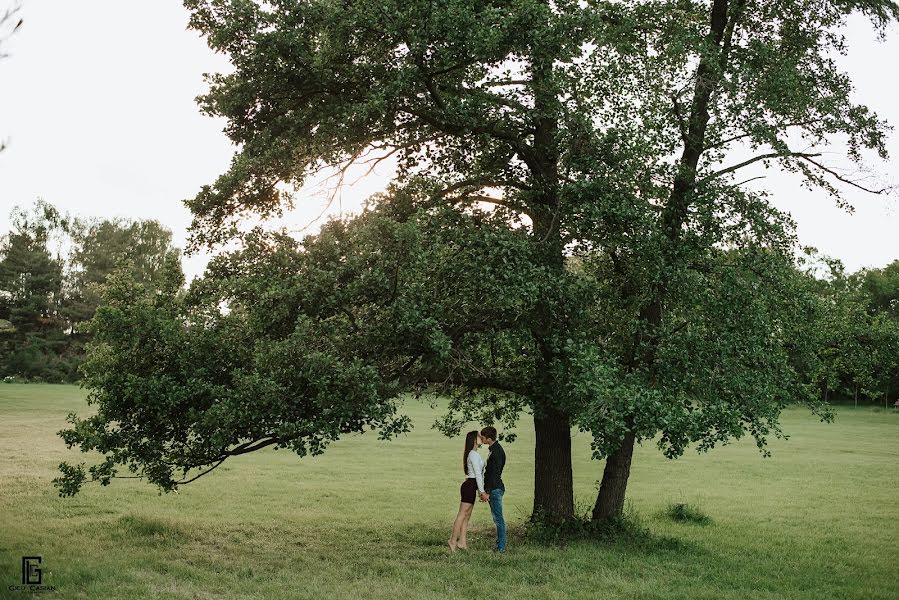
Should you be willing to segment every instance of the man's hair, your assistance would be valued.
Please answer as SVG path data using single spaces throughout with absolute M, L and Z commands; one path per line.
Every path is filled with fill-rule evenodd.
M 489 438 L 495 440 L 497 439 L 497 429 L 491 426 L 483 428 L 480 432 L 481 436 L 485 438 Z

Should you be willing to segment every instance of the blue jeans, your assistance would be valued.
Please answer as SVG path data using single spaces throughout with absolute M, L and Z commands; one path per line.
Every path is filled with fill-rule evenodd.
M 489 503 L 492 515 L 497 531 L 497 542 L 496 549 L 501 552 L 504 552 L 506 547 L 506 528 L 503 514 L 502 501 L 504 490 L 498 488 L 489 491 Z

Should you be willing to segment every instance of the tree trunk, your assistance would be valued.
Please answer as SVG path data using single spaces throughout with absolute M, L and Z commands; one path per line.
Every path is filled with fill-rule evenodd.
M 543 516 L 553 521 L 562 521 L 574 517 L 573 482 L 571 459 L 571 425 L 569 416 L 555 409 L 548 409 L 535 412 L 534 420 L 536 437 L 535 447 L 534 514 L 542 513 Z
M 721 82 L 740 10 L 729 12 L 730 0 L 713 0 L 709 15 L 710 19 L 706 41 L 715 50 L 703 56 L 696 68 L 691 105 L 684 145 L 668 199 L 662 214 L 663 230 L 667 243 L 663 248 L 662 263 L 666 268 L 680 269 L 678 255 L 683 225 L 688 217 L 694 194 L 698 166 L 705 150 L 706 132 L 711 117 L 710 106 L 712 97 Z M 622 514 L 636 434 L 630 430 L 624 437 L 619 448 L 608 456 L 593 516 L 594 520 L 602 520 Z M 652 370 L 656 359 L 655 334 L 662 322 L 663 310 L 667 293 L 666 280 L 652 285 L 649 290 L 650 301 L 640 309 L 640 320 L 648 326 L 649 334 L 639 333 L 634 348 L 643 347 L 642 356 L 634 355 L 631 360 L 640 362 L 642 367 Z M 629 370 L 638 365 L 628 364 Z
M 629 478 L 635 440 L 635 433 L 630 432 L 625 435 L 620 448 L 608 456 L 597 500 L 593 512 L 593 521 L 607 520 L 611 517 L 619 516 L 623 513 L 626 489 Z

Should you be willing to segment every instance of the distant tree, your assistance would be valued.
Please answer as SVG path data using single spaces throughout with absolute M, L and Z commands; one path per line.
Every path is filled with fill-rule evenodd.
M 899 259 L 880 269 L 867 269 L 861 275 L 863 279 L 862 288 L 869 298 L 869 310 L 873 312 L 882 312 L 899 322 Z
M 30 212 L 22 209 L 14 209 L 12 216 L 12 230 L 0 241 L 0 290 L 2 294 L 2 309 L 6 317 L 22 332 L 39 331 L 50 322 L 55 328 L 61 296 L 63 260 L 60 256 L 52 257 L 49 244 L 54 232 L 64 226 L 62 217 L 52 205 L 39 200 Z
M 0 360 L 0 366 L 6 374 L 19 374 L 29 376 L 42 374 L 48 361 L 52 362 L 55 349 L 62 344 L 62 320 L 59 310 L 62 300 L 63 258 L 52 255 L 49 244 L 54 233 L 64 226 L 64 220 L 55 208 L 39 200 L 31 211 L 16 209 L 12 215 L 12 230 L 0 240 L 0 319 L 8 320 L 16 332 L 3 335 L 4 350 Z
M 825 278 L 820 282 L 818 292 L 826 308 L 820 320 L 808 326 L 819 331 L 820 343 L 819 353 L 822 363 L 819 380 L 825 399 L 835 400 L 834 396 L 847 397 L 857 406 L 860 397 L 864 400 L 887 403 L 896 380 L 899 369 L 899 321 L 892 316 L 890 281 L 889 270 L 863 270 L 857 273 L 847 274 L 839 261 L 830 260 Z
M 884 396 L 884 404 L 887 405 L 899 398 L 899 259 L 880 269 L 869 269 L 864 272 L 862 287 L 868 298 L 868 310 L 883 317 L 878 328 L 881 332 L 881 356 L 880 360 L 884 373 L 881 384 Z
M 135 221 L 120 219 L 82 220 L 78 220 L 72 231 L 72 246 L 69 258 L 69 268 L 66 315 L 72 323 L 89 320 L 93 315 L 100 301 L 99 288 L 116 269 L 127 264 L 138 282 L 153 285 L 161 279 L 164 265 L 172 258 L 177 263 L 180 259 L 180 250 L 172 246 L 172 233 L 156 220 L 139 220 Z

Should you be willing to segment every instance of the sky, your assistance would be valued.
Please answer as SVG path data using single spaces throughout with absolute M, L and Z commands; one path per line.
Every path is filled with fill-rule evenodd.
M 0 61 L 0 138 L 10 145 L 0 156 L 0 233 L 9 230 L 9 213 L 14 206 L 29 206 L 39 197 L 76 216 L 155 218 L 172 230 L 176 245 L 184 247 L 192 215 L 182 202 L 226 170 L 235 149 L 222 131 L 225 122 L 200 114 L 194 98 L 206 90 L 202 74 L 230 70 L 226 57 L 213 53 L 197 33 L 186 29 L 188 14 L 179 0 L 21 0 L 23 25 L 4 47 L 9 56 Z M 850 215 L 820 191 L 806 191 L 793 175 L 768 172 L 760 185 L 772 191 L 775 206 L 790 213 L 797 222 L 800 242 L 842 260 L 850 270 L 882 266 L 899 258 L 899 196 L 882 197 L 850 189 L 845 194 L 856 210 Z M 864 19 L 853 18 L 848 27 L 849 55 L 839 59 L 856 86 L 856 100 L 869 106 L 895 126 L 899 126 L 899 78 L 894 76 L 899 58 L 899 27 L 892 26 L 885 42 L 879 42 Z M 289 227 L 314 233 L 328 202 L 330 181 L 321 179 L 301 192 L 297 209 L 286 217 Z M 323 215 L 358 212 L 365 198 L 385 187 L 391 172 L 387 164 L 372 175 L 344 189 Z M 890 161 L 871 163 L 880 179 L 899 184 L 899 131 L 889 136 Z M 184 266 L 188 279 L 201 274 L 209 256 L 201 253 L 185 257 Z M 1 12 L 11 1 L 0 0 Z

